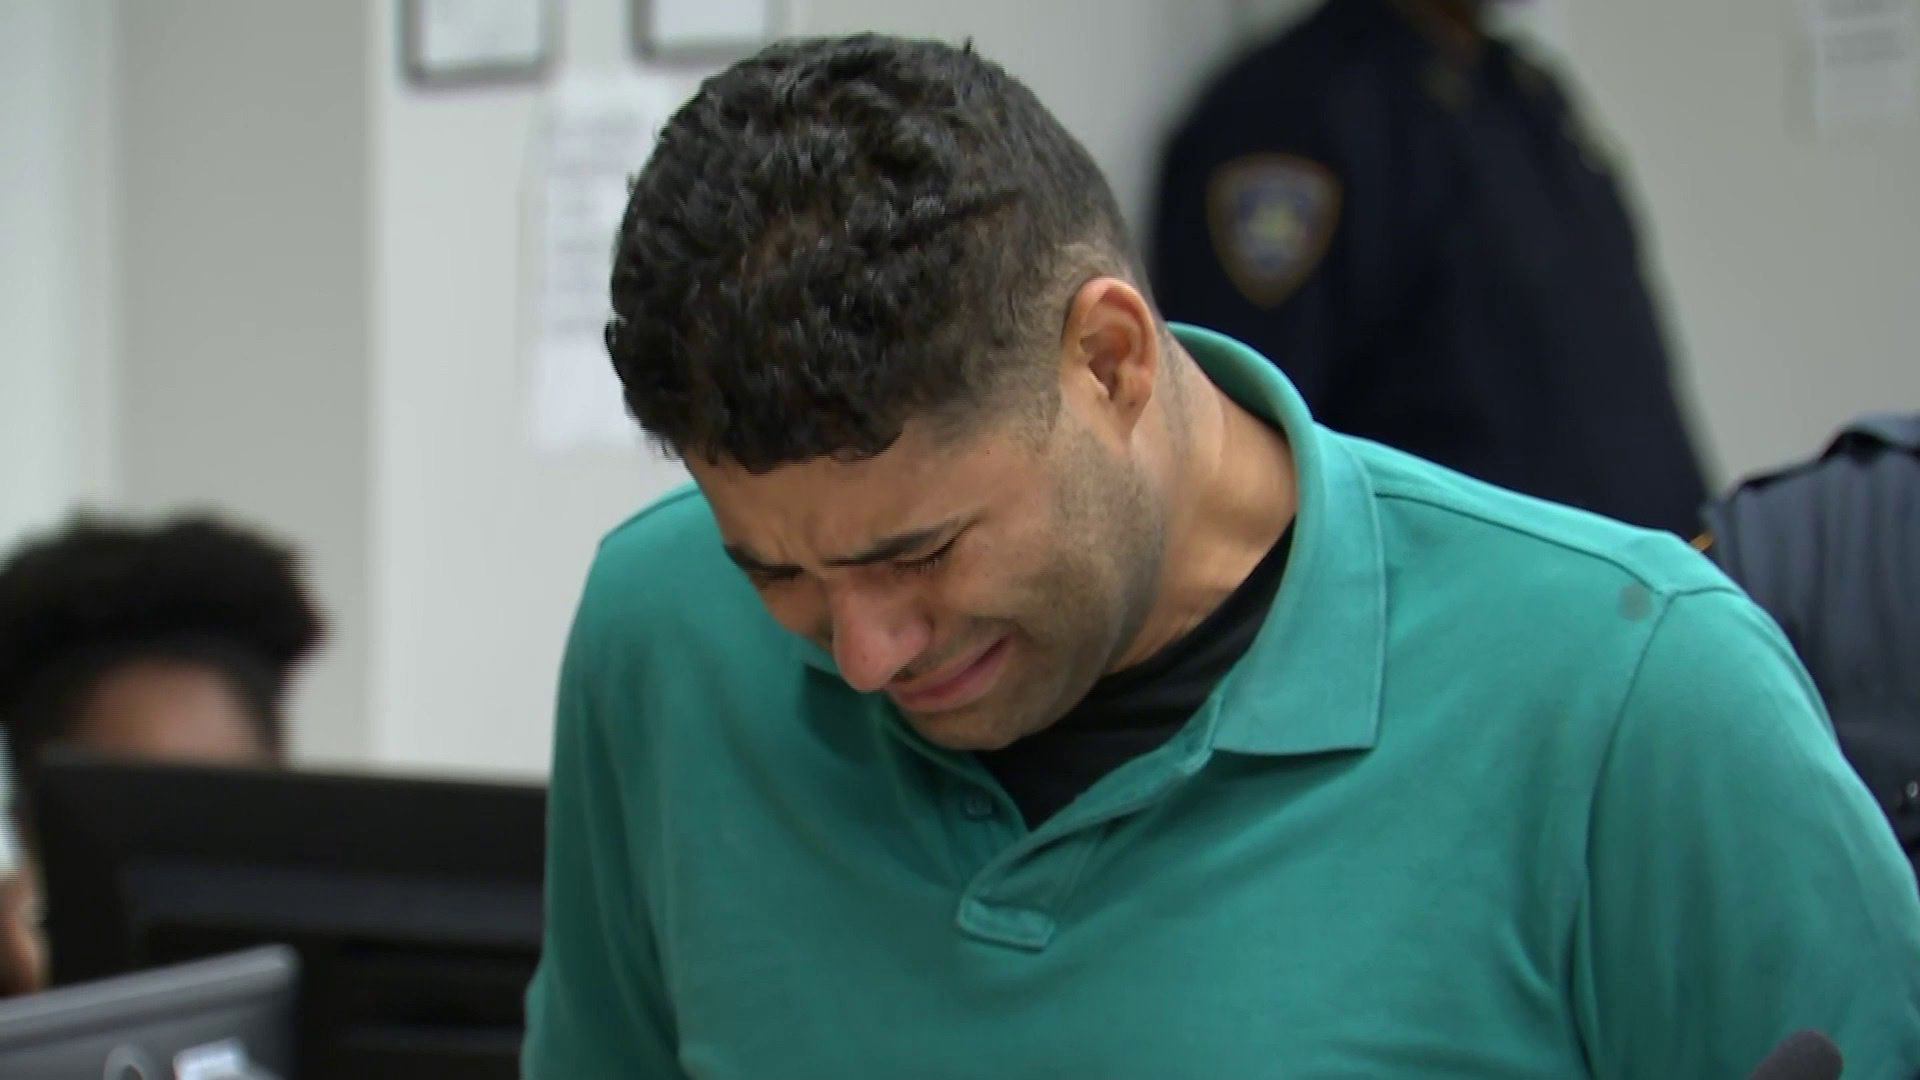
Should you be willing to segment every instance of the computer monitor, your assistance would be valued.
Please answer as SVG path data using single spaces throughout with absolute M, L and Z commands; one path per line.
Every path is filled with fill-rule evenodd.
M 303 964 L 297 1050 L 300 1080 L 357 1080 L 516 1077 L 524 990 L 537 962 L 541 935 L 544 791 L 537 787 L 392 777 L 156 765 L 50 755 L 29 780 L 30 810 L 45 883 L 48 938 L 54 981 L 65 984 L 272 942 L 294 946 Z
M 292 1080 L 297 959 L 289 948 L 265 948 L 63 988 L 0 1003 L 0 1077 L 51 1080 Z

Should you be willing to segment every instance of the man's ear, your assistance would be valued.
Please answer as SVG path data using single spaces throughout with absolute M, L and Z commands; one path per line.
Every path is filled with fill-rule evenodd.
M 1062 337 L 1061 379 L 1064 398 L 1071 403 L 1116 426 L 1122 439 L 1129 435 L 1153 397 L 1162 358 L 1157 321 L 1147 300 L 1130 284 L 1115 277 L 1097 277 L 1080 286 L 1071 301 Z

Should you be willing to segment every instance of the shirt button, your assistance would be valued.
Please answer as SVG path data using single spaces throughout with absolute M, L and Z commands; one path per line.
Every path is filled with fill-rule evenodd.
M 985 792 L 973 790 L 966 793 L 961 800 L 961 811 L 967 818 L 978 821 L 989 819 L 995 815 L 996 807 L 993 799 Z

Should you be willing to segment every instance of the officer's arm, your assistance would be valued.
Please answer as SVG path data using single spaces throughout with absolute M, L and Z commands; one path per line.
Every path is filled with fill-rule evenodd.
M 1598 779 L 1589 836 L 1587 895 L 1573 927 L 1577 1016 L 1596 1077 L 1743 1076 L 1778 1040 L 1799 1029 L 1821 1030 L 1842 1048 L 1849 1077 L 1912 1076 L 1920 1069 L 1920 905 L 1910 871 L 1874 803 L 1841 756 L 1817 695 L 1777 630 L 1755 606 L 1728 588 L 1680 596 L 1659 615 Z
M 1237 338 L 1268 356 L 1289 376 L 1312 408 L 1326 408 L 1332 373 L 1343 359 L 1338 314 L 1343 302 L 1339 268 L 1347 263 L 1337 249 L 1349 239 L 1343 221 L 1341 166 L 1317 139 L 1270 136 L 1259 150 L 1215 145 L 1188 133 L 1176 141 L 1163 166 L 1151 253 L 1151 281 L 1160 310 L 1169 319 L 1198 324 Z
M 671 1015 L 660 984 L 656 947 L 643 902 L 637 894 L 627 830 L 633 825 L 625 810 L 603 708 L 597 703 L 593 656 L 607 645 L 585 605 L 574 627 L 562 675 L 548 807 L 546 906 L 542 960 L 527 999 L 528 1028 L 522 1071 L 527 1080 L 617 1080 L 679 1077 Z

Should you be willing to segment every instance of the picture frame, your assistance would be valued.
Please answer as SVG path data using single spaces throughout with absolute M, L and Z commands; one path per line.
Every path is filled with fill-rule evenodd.
M 410 83 L 425 88 L 458 87 L 541 81 L 554 64 L 559 27 L 553 0 L 400 0 L 398 13 L 403 72 Z
M 690 64 L 725 63 L 751 54 L 783 34 L 788 13 L 785 0 L 630 0 L 631 30 L 635 55 L 642 61 L 663 64 Z

